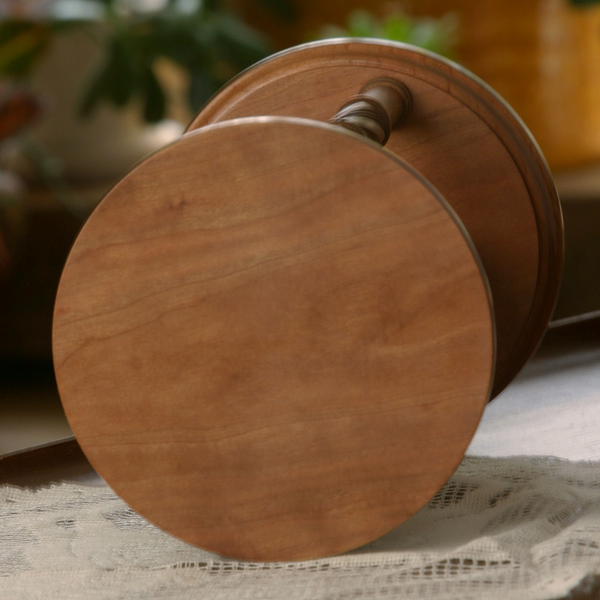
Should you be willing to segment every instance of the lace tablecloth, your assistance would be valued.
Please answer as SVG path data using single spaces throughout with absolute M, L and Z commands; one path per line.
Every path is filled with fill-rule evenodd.
M 302 563 L 262 564 L 229 560 L 189 546 L 156 529 L 130 509 L 99 480 L 96 486 L 70 482 L 35 489 L 0 487 L 0 596 L 1 600 L 70 599 L 191 599 L 216 600 L 271 599 L 275 600 L 466 599 L 538 600 L 563 597 L 583 580 L 591 598 L 600 597 L 600 584 L 591 576 L 600 572 L 600 348 L 589 346 L 567 360 L 550 354 L 535 362 L 498 400 L 489 406 L 467 457 L 445 487 L 414 517 L 378 541 L 346 555 Z
M 346 555 L 308 562 L 260 564 L 229 560 L 189 546 L 161 532 L 131 510 L 105 486 L 63 484 L 34 491 L 13 487 L 2 488 L 0 499 L 0 597 L 9 599 L 200 598 L 207 600 L 253 599 L 292 600 L 361 600 L 374 598 L 507 599 L 547 599 L 565 595 L 586 575 L 600 571 L 600 463 L 575 463 L 553 459 L 519 457 L 515 458 L 467 458 L 446 486 L 414 517 L 378 541 Z

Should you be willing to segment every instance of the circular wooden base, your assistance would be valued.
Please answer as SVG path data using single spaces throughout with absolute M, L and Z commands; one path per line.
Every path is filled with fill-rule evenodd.
M 235 79 L 215 96 L 193 121 L 190 130 L 224 120 L 257 115 L 286 115 L 326 121 L 369 80 L 379 77 L 394 77 L 407 85 L 413 97 L 413 109 L 408 121 L 392 133 L 386 147 L 413 166 L 438 189 L 456 212 L 475 244 L 484 265 L 492 292 L 497 330 L 497 363 L 492 398 L 508 385 L 535 351 L 545 331 L 556 300 L 562 266 L 562 218 L 556 190 L 545 162 L 533 139 L 515 114 L 497 95 L 478 79 L 453 63 L 413 47 L 384 41 L 346 39 L 313 43 L 280 53 L 256 65 Z
M 88 459 L 114 490 L 147 519 L 179 538 L 224 555 L 257 560 L 305 559 L 340 553 L 379 537 L 421 508 L 445 482 L 461 460 L 486 404 L 494 370 L 494 329 L 486 280 L 471 242 L 445 201 L 409 166 L 389 152 L 334 126 L 284 118 L 251 118 L 207 127 L 187 134 L 137 166 L 105 198 L 82 229 L 66 265 L 57 296 L 54 327 L 54 350 L 57 381 L 68 419 Z

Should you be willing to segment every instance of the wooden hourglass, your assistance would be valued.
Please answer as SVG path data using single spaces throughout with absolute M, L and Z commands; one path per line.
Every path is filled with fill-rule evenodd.
M 557 195 L 543 156 L 517 117 L 487 86 L 455 65 L 409 46 L 371 40 L 336 40 L 306 45 L 276 55 L 238 76 L 209 102 L 180 139 L 141 162 L 110 191 L 85 224 L 67 261 L 57 295 L 54 325 L 54 360 L 59 390 L 71 426 L 93 467 L 132 508 L 166 531 L 186 541 L 224 555 L 255 560 L 288 560 L 320 557 L 353 549 L 391 530 L 427 503 L 460 463 L 487 403 L 513 379 L 540 343 L 555 303 L 562 262 L 562 221 Z

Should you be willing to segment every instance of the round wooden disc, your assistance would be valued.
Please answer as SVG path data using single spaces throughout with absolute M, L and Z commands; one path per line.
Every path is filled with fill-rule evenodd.
M 257 115 L 286 115 L 326 121 L 369 80 L 382 76 L 398 78 L 408 86 L 413 96 L 413 109 L 408 121 L 392 133 L 386 147 L 412 165 L 437 188 L 457 213 L 472 239 L 482 260 L 492 290 L 497 330 L 497 364 L 492 398 L 501 392 L 522 368 L 540 343 L 554 308 L 560 280 L 563 252 L 561 211 L 550 172 L 533 138 L 507 104 L 480 80 L 455 64 L 414 47 L 385 41 L 344 39 L 313 43 L 280 53 L 256 65 L 235 79 L 215 96 L 193 121 L 190 130 L 228 119 Z
M 257 560 L 301 559 L 341 553 L 386 533 L 424 505 L 455 470 L 475 430 L 489 394 L 494 367 L 494 329 L 486 280 L 472 245 L 444 201 L 416 172 L 385 150 L 337 127 L 295 119 L 257 118 L 215 125 L 186 135 L 140 164 L 106 196 L 83 228 L 67 261 L 57 296 L 54 327 L 54 355 L 58 385 L 69 422 L 93 467 L 134 509 L 160 527 L 186 541 L 224 555 Z

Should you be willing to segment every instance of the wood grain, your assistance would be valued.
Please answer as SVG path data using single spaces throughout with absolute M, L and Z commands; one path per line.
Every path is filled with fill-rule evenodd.
M 332 125 L 282 118 L 252 118 L 210 126 L 190 133 L 140 164 L 109 193 L 83 228 L 66 265 L 57 296 L 54 327 L 54 350 L 57 381 L 69 422 L 92 466 L 136 511 L 177 537 L 221 554 L 256 560 L 291 560 L 330 555 L 354 548 L 386 533 L 424 505 L 458 466 L 488 399 L 494 367 L 494 332 L 487 284 L 472 245 L 445 202 L 413 169 L 384 149 Z
M 456 65 L 410 46 L 374 40 L 331 40 L 298 47 L 274 56 L 250 69 L 227 85 L 194 119 L 188 130 L 229 119 L 258 115 L 286 115 L 328 121 L 345 100 L 358 92 L 367 81 L 377 77 L 395 77 L 407 85 L 413 97 L 413 109 L 408 121 L 391 135 L 386 147 L 412 165 L 440 191 L 461 219 L 481 256 L 491 287 L 497 328 L 497 367 L 492 398 L 498 395 L 513 379 L 533 354 L 542 339 L 556 301 L 563 261 L 562 218 L 556 190 L 545 162 L 535 143 L 520 121 L 505 103 L 480 81 Z

